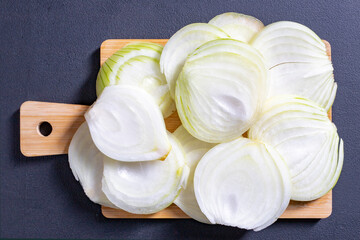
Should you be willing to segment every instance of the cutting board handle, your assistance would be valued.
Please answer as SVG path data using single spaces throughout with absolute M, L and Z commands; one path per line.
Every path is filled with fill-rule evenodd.
M 72 138 L 78 128 L 85 120 L 84 115 L 89 106 L 72 104 L 55 103 L 31 101 L 27 101 L 22 104 L 20 108 L 20 147 L 22 154 L 28 157 L 67 154 L 68 152 L 68 148 Z M 176 112 L 165 119 L 166 128 L 171 132 L 175 131 L 181 124 L 181 123 Z M 41 131 L 41 125 L 48 125 L 48 135 Z
M 85 121 L 84 114 L 88 108 L 88 106 L 82 105 L 29 101 L 25 101 L 20 108 L 20 147 L 22 154 L 28 157 L 52 155 L 67 154 L 70 142 L 74 134 L 80 125 Z M 43 126 L 47 128 L 47 132 L 41 131 Z

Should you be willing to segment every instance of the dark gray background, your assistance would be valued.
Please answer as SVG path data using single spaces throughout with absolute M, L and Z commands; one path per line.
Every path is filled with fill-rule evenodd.
M 360 134 L 358 122 L 360 118 L 359 72 L 360 54 L 360 1 L 287 1 L 121 1 L 6 1 L 0 0 L 0 86 L 1 108 L 0 207 L 0 238 L 129 238 L 133 239 L 148 238 L 156 239 L 173 238 L 198 238 L 265 239 L 270 238 L 285 239 L 359 239 L 360 219 L 360 176 L 359 158 Z M 333 192 L 333 213 L 329 218 L 322 220 L 280 220 L 270 227 L 258 233 L 222 226 L 209 226 L 190 220 L 109 220 L 102 217 L 99 207 L 89 201 L 72 175 L 65 155 L 44 157 L 26 158 L 19 151 L 19 107 L 25 100 L 86 104 L 91 104 L 95 99 L 95 81 L 99 66 L 99 47 L 102 41 L 111 38 L 168 38 L 178 29 L 192 22 L 206 22 L 216 15 L 228 11 L 235 11 L 255 16 L 267 24 L 281 20 L 297 21 L 311 28 L 321 37 L 331 43 L 335 77 L 339 87 L 333 110 L 333 119 L 345 144 L 345 161 L 341 177 Z

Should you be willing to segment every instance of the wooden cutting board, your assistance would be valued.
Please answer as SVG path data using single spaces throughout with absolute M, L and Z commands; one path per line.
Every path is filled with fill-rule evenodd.
M 27 157 L 66 154 L 72 137 L 81 123 L 85 121 L 84 114 L 89 106 L 82 105 L 27 101 L 22 104 L 20 108 L 20 146 L 21 152 Z M 280 218 L 325 218 L 331 215 L 332 209 L 332 193 L 331 191 L 317 200 L 306 202 L 301 202 L 291 201 L 287 209 Z M 125 212 L 125 211 L 102 206 L 102 212 L 105 217 L 110 218 L 189 218 L 186 214 L 179 209 L 176 205 L 172 204 L 171 206 L 157 213 L 149 215 L 138 215 Z M 101 65 L 115 52 L 128 43 L 144 41 L 158 43 L 163 45 L 169 40 L 165 39 L 111 39 L 103 42 L 100 48 L 100 63 Z M 168 130 L 172 132 L 181 124 L 176 112 L 169 117 L 165 121 Z M 51 133 L 47 136 L 43 136 L 40 131 L 40 127 L 44 122 L 50 124 L 52 128 Z M 330 45 L 327 41 L 323 41 L 326 45 L 329 58 L 331 59 L 331 50 Z M 331 119 L 331 110 L 328 117 Z

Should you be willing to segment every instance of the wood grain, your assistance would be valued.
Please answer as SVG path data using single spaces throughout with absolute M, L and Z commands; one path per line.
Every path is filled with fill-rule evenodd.
M 71 104 L 51 103 L 43 102 L 27 101 L 22 104 L 20 108 L 20 149 L 23 155 L 30 157 L 31 156 L 36 156 L 55 155 L 67 153 L 70 142 L 77 129 L 85 119 L 84 118 L 84 114 L 89 106 Z M 45 137 L 39 131 L 39 125 L 43 122 L 49 122 L 52 127 L 52 131 L 50 135 Z
M 285 211 L 280 218 L 289 219 L 297 219 L 304 218 L 308 219 L 313 218 L 318 219 L 325 218 L 331 215 L 332 209 L 332 191 L 320 198 L 316 200 L 307 202 L 303 202 L 291 201 L 288 207 Z M 154 214 L 146 215 L 142 215 L 132 214 L 122 210 L 102 206 L 102 212 L 105 217 L 110 218 L 160 218 L 183 219 L 191 218 L 173 203 L 167 208 L 161 211 Z
M 20 140 L 21 152 L 26 156 L 38 156 L 62 154 L 67 154 L 69 144 L 73 135 L 84 120 L 83 114 L 87 111 L 88 106 L 81 105 L 37 102 L 30 101 L 23 103 L 20 109 Z M 291 201 L 289 206 L 280 218 L 325 218 L 331 215 L 332 209 L 332 191 L 317 200 L 306 202 L 301 202 Z M 139 215 L 133 214 L 120 210 L 102 206 L 102 212 L 105 217 L 110 218 L 189 218 L 186 214 L 179 209 L 176 205 L 172 204 L 167 208 L 157 213 L 149 215 Z M 168 39 L 111 39 L 103 42 L 100 48 L 100 64 L 102 65 L 106 60 L 109 57 L 123 46 L 131 42 L 152 42 L 164 45 Z M 181 124 L 176 112 L 169 117 L 165 121 L 168 130 L 172 132 Z M 38 131 L 38 125 L 44 121 L 49 122 L 53 128 L 53 132 L 47 137 L 41 136 Z M 331 58 L 331 51 L 330 44 L 324 40 L 330 60 Z M 328 114 L 331 120 L 331 109 Z
M 114 53 L 129 43 L 142 42 L 150 42 L 159 44 L 164 45 L 167 43 L 168 39 L 108 39 L 103 42 L 100 47 L 100 65 L 101 65 Z

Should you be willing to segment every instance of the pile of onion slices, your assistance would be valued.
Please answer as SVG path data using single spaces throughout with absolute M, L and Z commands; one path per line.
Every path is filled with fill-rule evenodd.
M 207 23 L 193 23 L 182 28 L 171 37 L 165 46 L 148 42 L 130 43 L 112 55 L 101 67 L 96 82 L 97 99 L 85 114 L 85 121 L 75 133 L 69 148 L 69 163 L 75 177 L 81 184 L 87 196 L 95 203 L 137 214 L 150 214 L 158 212 L 174 203 L 193 219 L 208 224 L 219 224 L 257 231 L 264 229 L 276 221 L 283 213 L 291 200 L 308 201 L 320 198 L 334 187 L 340 175 L 343 163 L 343 141 L 339 138 L 335 124 L 330 121 L 327 114 L 335 99 L 337 85 L 334 80 L 332 64 L 323 41 L 309 27 L 293 22 L 276 22 L 266 26 L 255 17 L 231 12 L 216 16 Z M 182 124 L 174 133 L 167 131 L 164 119 L 176 111 Z

